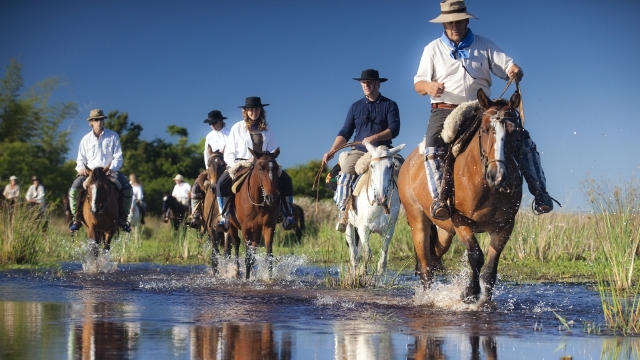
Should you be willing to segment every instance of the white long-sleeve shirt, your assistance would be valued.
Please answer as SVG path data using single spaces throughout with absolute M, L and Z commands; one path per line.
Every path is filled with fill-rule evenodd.
M 45 191 L 44 186 L 40 184 L 36 185 L 32 184 L 28 189 L 25 198 L 28 201 L 33 201 L 40 205 L 41 208 L 44 208 L 45 204 Z
M 205 142 L 203 155 L 204 155 L 205 168 L 208 169 L 208 160 L 207 147 L 210 146 L 212 151 L 216 151 L 223 152 L 226 145 L 226 142 L 230 132 L 229 128 L 224 127 L 219 131 L 213 130 L 207 134 Z
M 507 71 L 514 63 L 513 59 L 508 56 L 498 46 L 488 39 L 475 34 L 474 40 L 469 49 L 470 56 L 466 59 L 462 58 L 454 59 L 450 56 L 451 49 L 438 38 L 427 45 L 424 49 L 417 73 L 414 78 L 414 83 L 420 81 L 444 83 L 444 93 L 438 98 L 431 96 L 431 103 L 443 102 L 453 104 L 460 104 L 467 101 L 476 100 L 478 89 L 482 88 L 485 94 L 490 97 L 490 88 L 492 84 L 491 73 L 504 80 L 508 79 Z
M 119 171 L 123 164 L 122 150 L 119 135 L 115 132 L 108 129 L 104 129 L 102 134 L 98 138 L 94 135 L 93 131 L 84 136 L 80 143 L 78 153 L 76 170 L 79 171 L 84 168 L 85 164 L 92 170 L 97 167 L 105 167 L 110 164 L 110 171 Z
M 253 144 L 250 133 L 246 128 L 244 120 L 241 120 L 232 126 L 226 144 L 224 154 L 224 159 L 228 166 L 232 166 L 236 161 L 238 159 L 252 159 L 253 157 L 248 149 L 253 148 Z M 265 131 L 261 131 L 263 138 L 263 149 L 260 149 L 261 152 L 267 151 L 272 152 L 277 148 L 275 138 L 269 126 Z

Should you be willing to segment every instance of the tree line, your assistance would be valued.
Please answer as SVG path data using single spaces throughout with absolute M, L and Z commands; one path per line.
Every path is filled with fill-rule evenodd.
M 22 77 L 22 65 L 15 60 L 11 60 L 0 83 L 0 180 L 4 187 L 12 174 L 18 176 L 21 184 L 21 198 L 25 194 L 32 175 L 37 175 L 46 189 L 48 202 L 58 202 L 67 191 L 76 175 L 75 160 L 67 160 L 71 150 L 71 158 L 75 158 L 77 150 L 69 147 L 72 128 L 62 128 L 64 121 L 78 116 L 78 105 L 73 102 L 50 102 L 52 94 L 61 84 L 59 77 L 50 77 L 25 90 Z M 108 112 L 105 127 L 119 133 L 123 150 L 124 164 L 120 171 L 126 176 L 134 172 L 142 185 L 149 212 L 159 214 L 161 210 L 163 195 L 171 193 L 174 185 L 173 176 L 181 173 L 190 184 L 204 168 L 202 154 L 205 138 L 198 143 L 188 143 L 188 129 L 170 124 L 166 130 L 170 137 L 178 138 L 175 144 L 159 138 L 149 141 L 141 138 L 143 127 L 129 119 L 128 113 L 113 110 Z M 328 169 L 323 169 L 320 189 L 311 189 L 322 160 L 312 160 L 307 163 L 286 169 L 293 181 L 295 195 L 323 199 L 332 197 L 333 192 L 323 185 Z

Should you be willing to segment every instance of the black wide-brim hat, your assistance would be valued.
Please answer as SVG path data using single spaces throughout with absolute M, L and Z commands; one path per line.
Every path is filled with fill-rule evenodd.
M 362 71 L 361 76 L 360 78 L 353 78 L 353 79 L 358 81 L 365 80 L 377 80 L 381 82 L 384 82 L 388 80 L 387 78 L 381 78 L 379 77 L 379 73 L 377 70 L 373 69 L 367 69 Z
M 237 106 L 240 108 L 253 108 L 264 107 L 269 105 L 271 104 L 262 104 L 261 102 L 261 98 L 259 97 L 247 97 L 245 101 L 245 105 L 243 106 Z
M 205 123 L 213 124 L 228 118 L 223 116 L 219 110 L 213 110 L 208 113 L 208 118 L 204 120 L 204 124 Z

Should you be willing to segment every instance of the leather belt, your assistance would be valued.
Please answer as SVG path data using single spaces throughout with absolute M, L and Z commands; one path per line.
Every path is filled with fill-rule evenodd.
M 438 103 L 432 103 L 431 106 L 432 109 L 455 109 L 458 105 L 440 102 Z

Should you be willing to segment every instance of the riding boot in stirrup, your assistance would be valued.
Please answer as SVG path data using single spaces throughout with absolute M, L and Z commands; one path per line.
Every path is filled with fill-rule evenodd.
M 339 213 L 338 216 L 338 221 L 336 225 L 336 230 L 343 233 L 346 231 L 346 227 L 348 220 L 348 214 L 346 210 L 347 199 L 351 196 L 353 190 L 352 186 L 357 177 L 356 175 L 348 174 L 339 174 L 337 177 L 337 186 L 334 197 L 334 200 L 338 208 Z
M 284 230 L 290 230 L 296 227 L 296 223 L 293 217 L 293 196 L 286 196 L 286 203 L 283 201 L 281 208 L 283 215 L 283 219 L 282 226 Z
M 217 197 L 217 200 L 219 209 L 220 217 L 217 225 L 221 227 L 226 231 L 229 227 L 228 214 L 228 206 L 226 210 L 225 207 L 228 203 L 229 197 Z
M 433 218 L 439 220 L 448 220 L 451 216 L 451 212 L 447 203 L 441 199 L 440 195 L 443 188 L 443 179 L 442 160 L 445 154 L 446 149 L 437 147 L 429 147 L 425 149 L 425 165 L 428 189 L 433 201 L 430 211 Z
M 78 205 L 82 189 L 71 188 L 68 193 L 69 199 L 69 204 L 73 219 L 69 225 L 69 230 L 72 232 L 78 231 L 82 225 L 77 219 L 76 217 L 78 210 Z
M 199 208 L 201 201 L 201 199 L 197 198 L 192 198 L 191 200 L 191 204 L 193 211 L 191 217 L 191 221 L 189 224 L 190 227 L 196 229 L 200 229 L 200 228 L 202 224 L 200 208 Z
M 530 138 L 529 133 L 525 130 L 523 134 L 523 142 L 521 154 L 521 171 L 528 185 L 529 191 L 534 197 L 534 213 L 541 214 L 547 213 L 553 210 L 553 201 L 546 190 L 546 181 L 544 173 L 541 166 L 541 161 L 534 142 Z
M 121 203 L 123 208 L 122 217 L 119 222 L 119 225 L 122 231 L 129 233 L 131 232 L 131 228 L 128 220 L 129 214 L 133 200 L 133 188 L 129 188 L 122 191 L 121 199 Z

